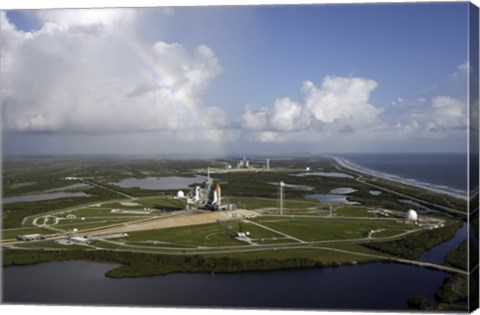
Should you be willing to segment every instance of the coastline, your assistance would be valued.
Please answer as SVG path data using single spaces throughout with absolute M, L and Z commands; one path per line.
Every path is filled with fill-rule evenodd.
M 451 197 L 466 201 L 468 200 L 467 192 L 463 192 L 459 190 L 449 188 L 445 186 L 441 186 L 423 182 L 411 179 L 406 179 L 399 176 L 382 172 L 369 169 L 358 165 L 344 158 L 329 155 L 328 157 L 334 160 L 337 165 L 348 170 L 386 180 L 405 185 L 426 190 L 434 193 L 447 195 Z

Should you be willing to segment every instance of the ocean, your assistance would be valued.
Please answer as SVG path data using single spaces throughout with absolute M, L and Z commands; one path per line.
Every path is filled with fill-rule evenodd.
M 380 177 L 413 185 L 463 198 L 467 197 L 467 180 L 468 176 L 467 163 L 467 153 L 378 153 L 376 154 L 340 154 L 334 155 L 346 166 Z

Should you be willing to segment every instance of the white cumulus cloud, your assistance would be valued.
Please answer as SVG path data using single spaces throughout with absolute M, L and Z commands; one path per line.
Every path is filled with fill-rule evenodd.
M 263 130 L 267 129 L 268 125 L 268 109 L 264 109 L 256 111 L 255 111 L 250 107 L 252 106 L 247 105 L 243 116 L 243 126 L 248 130 Z
M 430 124 L 438 128 L 446 129 L 466 127 L 467 121 L 467 108 L 466 103 L 462 101 L 452 97 L 446 96 L 438 96 L 432 99 L 432 107 L 433 111 Z
M 41 10 L 37 11 L 37 16 L 40 21 L 45 24 L 53 24 L 62 28 L 67 28 L 76 25 L 91 25 L 93 24 L 110 25 L 121 22 L 123 23 L 128 22 L 135 18 L 135 11 L 131 9 L 115 8 L 106 8 L 104 9 L 77 9 L 73 10 L 63 9 Z
M 276 99 L 271 115 L 270 122 L 273 130 L 284 131 L 294 131 L 303 130 L 307 129 L 310 125 L 310 114 L 306 108 L 300 104 L 291 100 L 288 98 Z
M 318 121 L 329 123 L 339 121 L 359 127 L 365 127 L 374 122 L 383 110 L 374 106 L 369 103 L 370 94 L 378 85 L 375 81 L 362 78 L 348 78 L 327 76 L 323 81 L 320 87 L 316 87 L 312 82 L 308 81 L 303 84 L 302 91 L 305 96 L 305 105 Z
M 256 137 L 262 140 L 275 139 L 275 141 L 291 137 L 276 135 L 275 138 L 271 132 L 282 133 L 292 132 L 305 135 L 301 132 L 309 131 L 316 132 L 327 129 L 331 132 L 347 133 L 359 129 L 368 129 L 378 122 L 378 117 L 383 110 L 369 103 L 370 94 L 378 86 L 375 81 L 362 78 L 349 78 L 326 76 L 318 88 L 311 80 L 304 82 L 301 89 L 303 101 L 295 101 L 287 97 L 277 99 L 271 108 L 265 108 L 255 111 L 249 105 L 245 108 L 243 119 L 243 128 L 252 131 L 262 131 Z
M 178 43 L 169 43 L 159 40 L 152 45 L 146 45 L 137 35 L 124 31 L 138 18 L 133 11 L 123 9 L 89 10 L 51 10 L 38 12 L 39 20 L 43 23 L 40 29 L 30 32 L 24 32 L 16 29 L 3 11 L 1 21 L 1 58 L 2 66 L 0 72 L 3 115 L 3 129 L 15 131 L 32 131 L 97 134 L 124 133 L 144 131 L 217 129 L 228 126 L 228 118 L 222 108 L 204 105 L 203 95 L 211 83 L 224 70 L 214 52 L 207 45 L 201 45 L 190 51 Z

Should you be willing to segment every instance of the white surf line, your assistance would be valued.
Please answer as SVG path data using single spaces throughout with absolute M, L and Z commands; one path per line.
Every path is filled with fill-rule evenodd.
M 307 243 L 307 242 L 294 237 L 279 231 L 273 229 L 260 224 L 252 221 L 247 220 L 243 220 L 249 223 L 251 223 L 265 229 L 275 233 L 283 236 L 294 240 L 301 243 Z
M 413 187 L 420 188 L 424 189 L 431 192 L 442 194 L 444 192 L 437 191 L 423 187 L 410 185 L 411 184 L 401 182 L 378 176 L 365 173 L 363 173 L 359 170 L 347 167 L 346 168 L 362 174 L 355 178 L 356 181 L 375 188 L 383 191 L 387 192 L 416 201 L 422 203 L 426 205 L 435 207 L 439 209 L 442 209 L 448 212 L 452 212 L 457 213 L 462 215 L 466 215 L 467 213 L 453 208 L 436 204 L 432 202 L 415 197 L 410 195 L 377 185 L 366 181 L 362 179 L 363 175 L 365 174 L 379 178 Z M 459 196 L 455 196 L 451 194 L 447 195 L 463 200 L 467 200 L 466 198 L 462 198 Z M 335 157 L 331 157 L 337 161 Z M 337 163 L 342 167 L 341 163 Z
M 458 210 L 453 208 L 441 205 L 422 199 L 403 193 L 374 184 L 373 184 L 361 179 L 360 177 L 356 178 L 356 181 L 360 182 L 375 188 L 403 197 L 407 198 L 412 200 L 438 209 L 433 209 L 434 210 L 439 210 L 439 209 L 444 210 L 448 212 L 452 212 L 457 213 L 461 215 L 467 215 L 467 212 Z
M 327 156 L 333 159 L 336 163 L 342 167 L 356 172 L 398 183 L 423 189 L 436 193 L 445 194 L 458 199 L 467 200 L 467 196 L 461 193 L 460 191 L 456 192 L 438 187 L 434 184 L 430 184 L 417 181 L 411 181 L 402 178 L 396 175 L 389 174 L 373 170 L 359 166 L 343 158 L 332 156 Z

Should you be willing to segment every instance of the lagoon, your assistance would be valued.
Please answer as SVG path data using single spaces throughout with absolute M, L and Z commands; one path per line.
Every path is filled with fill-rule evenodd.
M 341 205 L 358 205 L 361 203 L 357 202 L 351 202 L 347 200 L 347 196 L 338 194 L 311 194 L 309 195 L 305 195 L 305 199 L 306 198 L 316 199 L 322 203 Z
M 57 199 L 61 198 L 78 197 L 88 197 L 89 195 L 83 192 L 55 192 L 57 193 L 37 194 L 33 195 L 15 196 L 10 197 L 2 198 L 2 203 L 4 204 L 8 204 L 18 202 L 26 202 L 39 201 Z
M 119 182 L 113 183 L 114 185 L 125 188 L 130 188 L 137 187 L 142 189 L 155 190 L 185 189 L 189 187 L 189 185 L 196 183 L 201 183 L 205 182 L 208 178 L 204 176 L 197 175 L 194 177 L 181 177 L 177 176 L 163 177 L 158 177 L 134 178 L 128 178 L 123 180 Z
M 336 188 L 331 190 L 330 193 L 333 194 L 349 194 L 357 191 L 357 189 L 355 189 L 347 187 L 339 187 L 341 188 Z
M 314 172 L 302 173 L 295 175 L 298 176 L 302 177 L 307 176 L 322 176 L 326 177 L 345 178 L 352 178 L 354 177 L 345 173 L 335 172 L 329 172 L 317 171 L 319 172 Z

